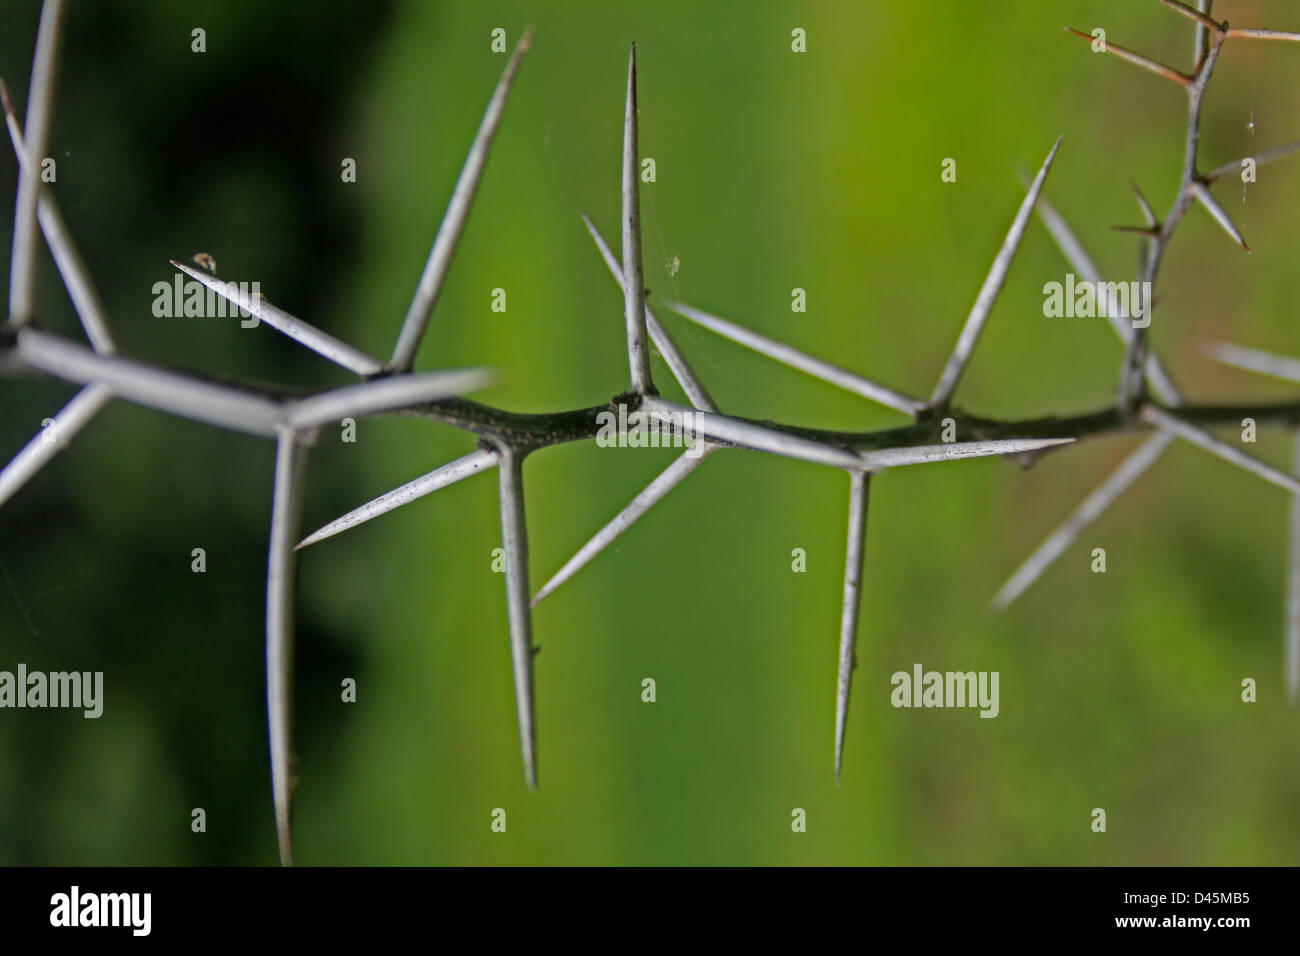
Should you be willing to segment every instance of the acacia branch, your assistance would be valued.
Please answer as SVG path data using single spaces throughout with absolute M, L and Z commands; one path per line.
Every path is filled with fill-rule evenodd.
M 522 460 L 534 450 L 602 437 L 611 410 L 669 424 L 668 434 L 698 440 L 701 454 L 729 446 L 849 470 L 851 493 L 836 714 L 836 776 L 840 771 L 860 592 L 868 484 L 872 473 L 887 468 L 999 455 L 1030 464 L 1045 450 L 1101 435 L 1156 430 L 1024 565 L 998 596 L 1001 604 L 1014 597 L 1155 460 L 1177 436 L 1300 496 L 1300 480 L 1212 436 L 1206 428 L 1252 418 L 1260 424 L 1300 427 L 1300 398 L 1271 404 L 1213 405 L 1187 403 L 1148 350 L 1145 326 L 1115 327 L 1127 344 L 1115 403 L 1092 412 L 1016 420 L 982 418 L 952 406 L 953 393 L 995 303 L 1057 150 L 1054 146 L 1030 186 L 928 402 L 921 402 L 707 314 L 686 308 L 687 317 L 771 357 L 913 416 L 908 425 L 866 432 L 835 431 L 722 414 L 644 301 L 640 240 L 635 47 L 629 59 L 623 118 L 621 264 L 587 223 L 623 294 L 631 391 L 589 408 L 527 415 L 474 402 L 462 395 L 487 379 L 479 370 L 408 374 L 461 233 L 529 33 L 521 37 L 486 110 L 439 228 L 388 366 L 260 299 L 255 299 L 184 266 L 177 266 L 282 331 L 365 379 L 362 384 L 316 392 L 224 380 L 116 355 L 94 290 L 49 194 L 34 175 L 48 132 L 60 2 L 46 0 L 29 93 L 27 131 L 21 131 L 0 88 L 21 171 L 15 219 L 9 323 L 0 333 L 0 375 L 44 375 L 85 387 L 54 420 L 74 432 L 113 396 L 223 428 L 275 438 L 277 446 L 266 593 L 267 700 L 273 798 L 281 859 L 290 863 L 292 574 L 303 457 L 316 428 L 348 416 L 407 415 L 460 429 L 478 437 L 478 449 L 357 509 L 300 542 L 310 544 L 494 465 L 498 467 L 500 513 L 512 665 L 525 782 L 536 786 L 532 643 Z M 1160 221 L 1138 193 L 1145 220 L 1140 278 L 1149 289 L 1177 227 L 1198 200 L 1240 244 L 1246 244 L 1207 186 L 1231 167 L 1203 176 L 1196 170 L 1201 103 L 1219 52 L 1228 38 L 1300 40 L 1300 35 L 1268 30 L 1236 30 L 1211 19 L 1209 1 L 1161 0 L 1196 25 L 1194 72 L 1186 75 L 1112 43 L 1106 50 L 1187 89 L 1189 110 L 1180 185 L 1169 213 Z M 32 327 L 32 263 L 37 225 L 44 233 L 94 349 Z M 537 601 L 582 566 L 689 474 L 700 460 L 687 453 L 611 521 L 537 594 Z M 1292 694 L 1300 680 L 1300 559 L 1294 556 L 1288 582 L 1291 600 L 1285 667 Z M 658 398 L 651 380 L 647 335 L 656 341 L 695 409 Z M 1082 274 L 1100 280 L 1098 270 L 1054 210 L 1045 204 L 1039 210 L 1063 252 Z M 53 453 L 30 443 L 0 474 L 0 501 L 49 460 Z M 1239 350 L 1225 359 L 1277 374 L 1292 367 Z M 1295 152 L 1294 143 L 1256 156 L 1262 163 Z M 1300 517 L 1293 517 L 1293 555 L 1300 555 Z M 1153 303 L 1144 295 L 1138 313 L 1149 320 Z M 1146 399 L 1148 377 L 1160 404 Z
M 1196 75 L 1186 86 L 1188 94 L 1188 120 L 1180 182 L 1172 207 L 1160 224 L 1159 231 L 1147 241 L 1139 278 L 1139 289 L 1152 289 L 1170 241 L 1189 208 L 1196 199 L 1196 188 L 1201 182 L 1197 169 L 1201 109 L 1205 90 L 1227 34 L 1219 31 L 1214 37 L 1204 58 L 1198 63 Z M 1143 374 L 1148 346 L 1148 329 L 1153 317 L 1154 301 L 1143 301 L 1142 306 L 1143 325 L 1134 327 L 1122 365 L 1117 392 L 1117 405 L 1127 415 L 1132 415 L 1145 393 L 1145 378 Z
M 163 366 L 119 357 L 99 356 L 57 336 L 26 329 L 17 340 L 40 345 L 29 350 L 0 343 L 0 376 L 30 376 L 33 372 L 80 386 L 103 380 L 123 386 L 122 399 L 183 417 L 190 417 L 229 429 L 274 436 L 284 421 L 280 405 L 286 398 L 308 394 L 277 386 L 232 382 L 200 373 L 176 371 Z M 598 416 L 623 404 L 632 412 L 641 408 L 642 397 L 624 392 L 601 404 L 561 412 L 523 413 L 481 403 L 461 396 L 370 410 L 359 409 L 351 416 L 359 419 L 392 416 L 417 417 L 452 427 L 517 451 L 529 452 L 547 447 L 597 438 L 603 426 Z M 952 405 L 947 412 L 961 425 L 963 440 L 993 440 L 1057 438 L 1084 439 L 1149 429 L 1151 425 L 1120 414 L 1112 404 L 1070 415 L 1009 419 L 984 417 Z M 936 415 L 926 415 L 913 424 L 871 431 L 844 431 L 732 416 L 718 417 L 853 452 L 941 444 L 943 427 Z M 1285 426 L 1300 423 L 1300 399 L 1268 402 L 1186 404 L 1175 407 L 1180 418 L 1205 426 L 1240 424 L 1241 417 L 1252 417 L 1262 424 Z M 715 444 L 764 451 L 762 445 L 733 434 L 708 436 Z M 656 399 L 666 411 L 691 412 L 695 410 Z

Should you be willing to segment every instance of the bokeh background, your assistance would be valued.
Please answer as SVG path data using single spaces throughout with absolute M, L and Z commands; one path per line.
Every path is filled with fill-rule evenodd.
M 499 538 L 493 477 L 474 478 L 302 553 L 298 596 L 296 860 L 306 864 L 1294 864 L 1300 857 L 1300 730 L 1282 685 L 1286 494 L 1191 448 L 1175 447 L 1005 615 L 984 613 L 1002 580 L 1134 444 L 1114 437 L 1050 456 L 1028 473 L 996 459 L 886 472 L 873 483 L 858 660 L 843 781 L 833 784 L 833 714 L 847 481 L 841 472 L 744 452 L 722 452 L 535 613 L 541 791 L 524 789 L 518 752 L 501 578 L 489 568 Z M 1066 137 L 1046 190 L 1106 272 L 1131 274 L 1136 243 L 1109 227 L 1138 221 L 1130 176 L 1163 212 L 1178 181 L 1186 103 L 1179 90 L 1067 36 L 1067 23 L 1189 69 L 1192 27 L 1154 1 L 728 4 L 163 2 L 106 5 L 70 0 L 52 143 L 59 203 L 104 295 L 122 351 L 164 363 L 305 387 L 347 383 L 348 376 L 265 328 L 151 315 L 152 283 L 172 276 L 166 260 L 209 252 L 226 278 L 259 281 L 268 299 L 379 356 L 388 354 L 468 144 L 505 59 L 490 51 L 490 31 L 537 27 L 418 366 L 493 365 L 500 381 L 480 399 L 526 412 L 597 404 L 626 387 L 620 297 L 578 219 L 584 209 L 614 238 L 627 43 L 639 45 L 641 154 L 656 159 L 658 182 L 642 188 L 646 278 L 654 298 L 679 297 L 905 390 L 928 395 L 1022 195 L 1015 168 L 1035 168 L 1059 133 Z M 273 446 L 116 402 L 0 512 L 0 668 L 104 670 L 106 712 L 0 711 L 0 862 L 11 864 L 272 864 L 275 859 L 265 728 L 262 605 Z M 1188 393 L 1206 400 L 1282 398 L 1295 390 L 1212 365 L 1198 350 L 1210 338 L 1300 355 L 1295 329 L 1300 158 L 1215 188 L 1255 249 L 1248 257 L 1194 208 L 1165 260 L 1154 340 Z M 965 409 L 1005 417 L 1081 411 L 1111 402 L 1121 350 L 1103 319 L 1044 319 L 1041 287 L 1068 270 L 1041 226 L 1033 225 L 957 396 Z M 549 448 L 525 465 L 532 579 L 536 587 L 673 457 L 670 451 Z M 661 313 L 726 412 L 855 430 L 901 424 L 900 418 Z M 309 529 L 472 448 L 468 436 L 427 422 L 364 420 L 354 445 L 327 431 L 310 460 L 303 527 Z M 1242 42 L 1224 49 L 1205 107 L 1203 167 L 1300 137 L 1300 49 Z M 889 674 L 914 665 L 1001 672 L 1001 716 L 891 708 Z M 0 382 L 0 454 L 9 458 L 74 391 L 55 382 Z M 3 0 L 0 71 L 22 105 L 40 5 Z M 1300 12 L 1284 0 L 1218 0 L 1216 12 L 1236 24 L 1300 29 Z M 40 264 L 39 317 L 47 327 L 78 336 L 74 313 L 47 257 Z M 1264 430 L 1258 454 L 1285 463 L 1290 437 Z M 2 159 L 0 195 L 14 195 L 16 163 Z M 1089 572 L 1091 548 L 1107 548 L 1108 573 Z M 791 288 L 807 289 L 808 313 L 790 312 Z M 340 182 L 342 158 L 357 159 L 358 183 Z M 1090 832 L 1092 808 L 1107 809 L 1108 833 Z M 1240 702 L 1244 677 L 1258 681 L 1259 703 Z M 340 703 L 343 678 L 358 680 L 358 702 Z M 944 157 L 958 160 L 957 183 L 939 181 Z M 193 807 L 207 810 L 207 834 L 190 832 Z M 207 573 L 190 572 L 192 548 L 206 548 Z M 190 52 L 192 28 L 207 30 L 207 53 Z M 807 550 L 807 573 L 791 573 L 791 549 Z M 807 30 L 807 53 L 790 51 L 792 28 Z M 657 703 L 641 702 L 642 678 L 657 680 Z M 790 832 L 794 807 L 807 810 L 807 833 Z M 508 811 L 507 834 L 489 830 L 496 807 Z M 495 287 L 507 289 L 508 312 L 489 309 Z

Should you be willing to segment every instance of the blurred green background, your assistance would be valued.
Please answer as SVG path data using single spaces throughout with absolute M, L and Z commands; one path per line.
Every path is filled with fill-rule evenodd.
M 306 864 L 1295 864 L 1300 857 L 1300 735 L 1281 682 L 1286 495 L 1196 450 L 1176 446 L 1006 614 L 986 615 L 987 600 L 1022 559 L 1134 445 L 1116 437 L 1048 457 L 1028 473 L 996 459 L 886 472 L 873 483 L 862 621 L 843 781 L 833 783 L 834 690 L 848 480 L 836 471 L 744 452 L 722 452 L 535 613 L 541 791 L 522 785 L 501 579 L 489 566 L 499 538 L 494 477 L 476 477 L 302 553 L 298 596 L 296 861 Z M 348 383 L 348 376 L 272 332 L 216 319 L 153 318 L 152 283 L 172 276 L 166 260 L 209 252 L 224 277 L 259 282 L 268 299 L 375 354 L 387 356 L 503 56 L 490 51 L 490 31 L 537 28 L 417 367 L 494 366 L 500 384 L 476 398 L 524 412 L 598 404 L 627 386 L 620 298 L 578 219 L 584 208 L 616 240 L 622 103 L 628 41 L 639 46 L 641 154 L 657 160 L 657 182 L 642 188 L 645 266 L 653 301 L 676 296 L 907 391 L 928 395 L 1023 194 L 1014 170 L 1037 167 L 1058 133 L 1066 137 L 1046 189 L 1105 272 L 1128 276 L 1137 262 L 1134 240 L 1109 228 L 1138 221 L 1130 176 L 1164 212 L 1178 182 L 1186 107 L 1181 92 L 1064 34 L 1067 23 L 1190 69 L 1191 26 L 1153 0 L 973 3 L 368 3 L 141 2 L 108 6 L 71 0 L 51 145 L 59 203 L 101 289 L 123 352 L 208 372 L 311 386 Z M 271 864 L 276 859 L 265 735 L 262 613 L 273 446 L 116 402 L 0 511 L 0 669 L 104 670 L 105 714 L 94 722 L 68 711 L 0 711 L 0 862 L 11 864 Z M 1215 187 L 1256 251 L 1247 257 L 1194 208 L 1165 260 L 1153 338 L 1187 392 L 1203 400 L 1278 398 L 1295 392 L 1209 363 L 1198 344 L 1214 338 L 1300 355 L 1294 334 L 1300 158 L 1261 168 L 1257 185 Z M 1044 319 L 1041 286 L 1068 271 L 1044 230 L 1033 224 L 957 398 L 971 412 L 1012 417 L 1090 410 L 1111 401 L 1121 350 L 1103 319 Z M 544 450 L 525 465 L 535 588 L 673 457 L 671 451 L 598 449 L 591 443 Z M 892 427 L 902 419 L 661 313 L 724 411 L 834 428 Z M 352 445 L 327 430 L 309 462 L 305 530 L 471 449 L 466 434 L 421 421 L 364 420 Z M 1300 48 L 1238 43 L 1224 49 L 1205 107 L 1202 168 L 1300 137 Z M 1002 714 L 891 708 L 889 675 L 919 662 L 928 669 L 1000 671 Z M 74 391 L 56 382 L 0 382 L 0 452 L 7 460 Z M 23 105 L 39 4 L 4 0 L 0 72 Z M 1300 12 L 1283 0 L 1218 0 L 1216 12 L 1236 25 L 1300 29 Z M 39 317 L 49 329 L 80 335 L 67 297 L 47 256 L 39 269 Z M 1285 463 L 1286 436 L 1264 431 L 1258 454 Z M 0 160 L 0 195 L 14 195 L 16 163 Z M 1107 548 L 1108 573 L 1089 573 L 1092 547 Z M 342 158 L 357 159 L 358 183 L 340 183 Z M 1259 703 L 1239 701 L 1244 677 L 1258 680 Z M 343 678 L 358 680 L 358 703 L 340 703 Z M 1090 832 L 1092 808 L 1107 809 L 1108 833 Z M 207 549 L 207 573 L 190 573 L 192 548 Z M 207 834 L 190 833 L 193 807 L 207 810 Z M 807 289 L 808 312 L 790 312 L 792 288 Z M 943 158 L 958 160 L 957 183 L 939 181 Z M 791 549 L 806 549 L 808 573 L 791 573 Z M 192 28 L 207 30 L 207 53 L 190 52 Z M 790 832 L 794 807 L 807 810 L 807 833 Z M 657 681 L 657 703 L 641 702 L 642 678 Z M 490 311 L 495 287 L 507 289 L 508 312 Z M 507 834 L 489 830 L 496 807 L 508 812 Z M 793 28 L 807 30 L 807 53 L 791 52 Z M 656 380 L 680 398 L 658 358 Z

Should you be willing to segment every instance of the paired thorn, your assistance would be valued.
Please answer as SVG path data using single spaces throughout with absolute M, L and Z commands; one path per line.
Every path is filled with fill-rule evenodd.
M 755 422 L 711 412 L 688 408 L 655 396 L 645 396 L 640 409 L 657 421 L 671 426 L 674 432 L 690 433 L 691 438 L 705 437 L 712 440 L 818 464 L 853 469 L 862 467 L 860 456 L 844 448 L 800 436 L 791 432 Z
M 635 44 L 632 44 L 629 57 L 624 125 L 621 186 L 622 190 L 621 230 L 622 242 L 622 269 L 627 347 L 632 391 L 642 395 L 653 391 L 645 324 L 644 285 L 640 239 L 639 172 Z
M 91 384 L 86 386 L 41 429 L 0 472 L 0 506 L 5 502 L 64 448 L 71 439 L 85 427 L 113 396 L 112 389 L 102 384 Z
M 752 421 L 684 407 L 655 396 L 646 396 L 641 409 L 652 418 L 697 437 L 702 435 L 710 440 L 805 461 L 859 471 L 989 456 L 1018 454 L 1074 442 L 1075 438 L 1022 438 L 972 441 L 868 450 L 858 453 L 839 446 L 801 436 L 789 431 Z
M 700 326 L 754 351 L 860 396 L 915 417 L 924 407 L 926 403 L 843 369 L 712 314 L 678 302 L 668 301 L 664 305 Z
M 1207 431 L 1153 405 L 1146 405 L 1140 413 L 1143 420 L 1192 444 L 1271 483 L 1294 493 L 1300 493 L 1300 480 L 1246 453 L 1239 448 L 1217 439 Z
M 496 452 L 477 450 L 379 496 L 325 525 L 306 537 L 294 547 L 299 550 L 355 527 L 497 464 Z
M 1186 88 L 1190 87 L 1194 81 L 1193 77 L 1165 65 L 1107 40 L 1105 44 L 1104 52 L 1115 56 L 1123 60 Z M 1067 31 L 1091 44 L 1094 39 L 1091 35 L 1067 26 Z
M 1036 213 L 1061 253 L 1080 278 L 1096 285 L 1103 281 L 1100 271 L 1064 218 L 1044 194 L 1040 194 L 1035 207 Z M 1021 170 L 1018 175 L 1024 187 L 1028 189 L 1031 181 Z
M 38 224 L 94 352 L 110 356 L 115 350 L 115 344 L 109 331 L 101 299 L 49 189 L 38 180 L 36 213 Z M 88 384 L 41 429 L 0 472 L 0 504 L 4 503 L 47 464 L 106 406 L 113 396 L 113 390 L 102 382 Z M 0 102 L 13 148 L 21 169 L 25 170 L 30 165 L 23 136 L 4 82 L 0 79 Z
M 840 779 L 852 674 L 855 664 L 855 642 L 860 610 L 870 481 L 871 473 L 863 471 L 850 471 L 850 493 L 837 679 L 835 743 L 835 779 L 837 787 Z
M 1203 181 L 1208 184 L 1226 176 L 1235 176 L 1241 172 L 1243 162 L 1248 159 L 1253 159 L 1257 167 L 1300 152 L 1300 139 L 1251 156 L 1240 158 L 1217 168 L 1203 177 Z
M 518 726 L 526 786 L 534 791 L 537 786 L 535 716 L 533 685 L 533 652 L 528 579 L 528 551 L 522 476 L 522 457 L 511 448 L 503 446 L 499 450 L 500 517 L 505 567 L 505 588 Z
M 325 358 L 362 377 L 377 375 L 383 370 L 381 363 L 363 352 L 273 305 L 269 301 L 249 293 L 236 283 L 223 281 L 210 273 L 175 260 L 169 260 L 172 266 L 266 324 Z
M 1230 217 L 1214 197 L 1206 185 L 1199 181 L 1193 181 L 1191 185 L 1194 196 L 1229 236 L 1244 249 L 1249 253 L 1251 250 Z
M 26 161 L 21 163 L 15 210 L 11 256 L 9 300 L 9 322 L 19 328 L 29 324 L 33 305 L 36 262 L 37 209 L 40 184 L 39 166 L 47 148 L 53 104 L 53 92 L 59 44 L 59 33 L 63 7 L 62 0 L 45 0 L 42 6 L 28 92 L 25 130 L 22 139 Z
M 645 322 L 651 338 L 694 407 L 704 410 L 717 411 L 716 404 L 670 336 L 657 319 L 647 303 L 644 308 Z M 589 216 L 584 211 L 582 218 L 605 264 L 621 290 L 625 290 L 622 268 Z
M 356 418 L 410 407 L 458 396 L 490 384 L 493 379 L 492 373 L 484 369 L 465 369 L 401 375 L 374 380 L 361 384 L 333 389 L 285 403 L 285 415 L 289 426 L 297 430 L 339 422 L 346 417 Z
M 448 398 L 487 384 L 492 378 L 486 370 L 474 369 L 403 375 L 321 392 L 307 397 L 281 402 L 250 390 L 222 384 L 112 354 L 102 355 L 37 329 L 25 328 L 17 332 L 17 354 L 25 364 L 63 379 L 86 385 L 100 383 L 110 388 L 118 397 L 176 415 L 246 433 L 277 437 L 283 427 L 299 430 L 339 421 L 344 417 L 369 415 Z
M 1292 42 L 1300 42 L 1300 32 L 1282 31 L 1254 28 L 1231 28 L 1226 31 L 1227 38 L 1274 40 Z
M 1294 382 L 1300 382 L 1300 360 L 1229 343 L 1206 343 L 1201 349 L 1206 355 L 1223 364 Z
M 1104 281 L 1100 271 L 1061 215 L 1044 195 L 1040 195 L 1036 207 L 1039 217 L 1067 261 L 1081 278 L 1098 288 Z M 1149 351 L 1146 360 L 1146 375 L 1156 393 L 1165 404 L 1176 405 L 1181 403 L 1181 397 L 1169 374 L 1158 357 Z M 1135 333 L 1130 321 L 1116 309 L 1107 308 L 1106 318 L 1122 343 L 1128 346 L 1134 337 Z
M 874 471 L 886 468 L 992 456 L 1017 455 L 1072 443 L 1076 441 L 1074 437 L 1033 439 L 1023 438 L 970 441 L 880 449 L 864 452 L 861 457 L 861 467 Z
M 942 373 L 929 402 L 929 406 L 940 408 L 946 406 L 973 351 L 989 314 L 1006 279 L 1012 261 L 1025 232 L 1028 222 L 1063 137 L 1058 136 L 1023 200 L 1011 227 L 970 312 L 950 358 Z
M 255 393 L 167 370 L 142 362 L 114 355 L 99 355 L 81 346 L 31 328 L 19 330 L 16 351 L 23 362 L 49 374 L 85 385 L 101 383 L 109 387 L 118 397 L 172 414 L 241 432 L 276 437 L 285 421 L 281 403 Z
M 1132 453 L 1092 492 L 1078 506 L 1065 522 L 1053 532 L 1014 572 L 990 602 L 990 611 L 1001 612 L 1023 594 L 1078 537 L 1081 532 L 1096 521 L 1160 456 L 1173 441 L 1173 435 L 1161 431 L 1148 438 Z
M 689 433 L 694 438 L 701 436 L 729 445 L 735 445 L 816 464 L 829 464 L 838 468 L 862 468 L 862 460 L 852 451 L 753 421 L 682 406 L 654 395 L 648 395 L 641 403 L 641 410 L 655 420 L 671 426 L 674 432 Z
M 699 449 L 690 449 L 679 457 L 590 539 L 538 591 L 529 604 L 534 607 L 574 576 L 694 471 L 705 458 L 720 447 L 699 439 Z
M 1159 224 L 1156 214 L 1148 201 L 1134 180 L 1130 179 L 1130 184 L 1134 193 L 1140 209 L 1149 227 L 1157 228 Z
M 115 347 L 108 326 L 102 302 L 87 269 L 59 211 L 51 191 L 41 182 L 38 186 L 37 219 L 45 240 L 88 338 L 96 352 L 104 354 L 113 352 Z M 3 81 L 0 79 L 0 102 L 3 106 L 6 123 L 14 150 L 21 167 L 26 167 L 27 159 L 23 136 Z
M 267 573 L 266 629 L 267 702 L 273 802 L 281 865 L 292 865 L 292 854 L 290 821 L 292 790 L 291 762 L 292 740 L 294 547 L 301 507 L 301 489 L 306 450 L 290 429 L 283 429 L 277 436 L 276 459 Z
M 524 54 L 531 46 L 532 27 L 528 27 L 523 33 L 505 67 L 483 116 L 443 216 L 413 298 L 403 323 L 389 364 L 400 373 L 410 369 L 438 298 L 485 167 L 492 142 L 504 111 L 510 88 Z

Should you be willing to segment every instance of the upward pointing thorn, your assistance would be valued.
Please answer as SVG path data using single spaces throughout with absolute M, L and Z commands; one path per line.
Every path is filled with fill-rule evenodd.
M 1155 227 L 1158 225 L 1158 220 L 1153 209 L 1134 180 L 1130 179 L 1130 184 L 1135 194 L 1136 198 L 1144 217 L 1147 221 L 1148 226 Z
M 40 186 L 39 158 L 45 155 L 51 124 L 54 77 L 58 51 L 63 0 L 45 0 L 42 6 L 31 73 L 23 138 L 27 161 L 21 164 L 14 219 L 9 280 L 9 314 L 11 323 L 18 327 L 29 324 L 33 305 L 38 231 L 37 209 Z
M 524 54 L 531 47 L 532 27 L 527 27 L 521 36 L 503 71 L 482 118 L 440 223 L 414 295 L 399 333 L 389 365 L 399 372 L 409 371 L 435 306 L 484 170 L 492 142 L 504 112 L 509 91 Z
M 636 53 L 634 42 L 630 51 L 627 82 L 622 163 L 622 271 L 624 282 L 625 320 L 631 387 L 638 394 L 653 392 L 645 320 L 644 292 L 640 237 L 639 196 L 639 172 L 636 83 Z
M 658 321 L 652 309 L 646 305 L 645 312 L 646 328 L 652 341 L 695 408 L 707 411 L 717 411 L 716 404 L 666 330 Z M 623 292 L 623 284 L 621 266 L 585 211 L 582 218 L 604 262 Z
M 942 373 L 929 402 L 931 407 L 941 408 L 946 406 L 973 351 L 990 312 L 1005 281 L 1013 259 L 1026 230 L 1028 221 L 1043 187 L 1045 179 L 1059 148 L 1062 138 L 1058 136 L 1029 189 L 1021 205 L 970 312 L 947 364 Z

